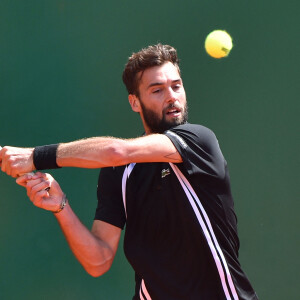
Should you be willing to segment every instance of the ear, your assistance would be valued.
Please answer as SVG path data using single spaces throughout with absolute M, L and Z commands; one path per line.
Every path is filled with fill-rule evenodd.
M 132 94 L 129 94 L 128 99 L 132 109 L 134 112 L 138 112 L 139 114 L 140 110 L 140 103 L 139 99 L 136 95 Z

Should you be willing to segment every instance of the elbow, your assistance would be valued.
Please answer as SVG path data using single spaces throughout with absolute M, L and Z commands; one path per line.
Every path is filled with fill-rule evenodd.
M 117 140 L 112 143 L 108 146 L 107 152 L 109 159 L 108 165 L 113 166 L 119 166 L 124 165 L 128 163 L 128 156 L 126 148 L 126 142 L 122 140 Z
M 102 276 L 104 274 L 110 270 L 112 263 L 112 261 L 108 261 L 103 264 L 97 266 L 93 266 L 85 267 L 86 272 L 91 276 L 95 278 Z
M 97 278 L 101 276 L 106 273 L 109 269 L 103 270 L 104 269 L 98 270 L 99 269 L 95 269 L 91 270 L 86 270 L 88 274 L 92 277 Z
M 100 257 L 89 260 L 79 261 L 80 262 L 82 266 L 89 275 L 93 277 L 99 277 L 108 272 L 112 265 L 114 258 L 114 254 L 110 251 L 104 253 L 102 251 L 102 255 Z

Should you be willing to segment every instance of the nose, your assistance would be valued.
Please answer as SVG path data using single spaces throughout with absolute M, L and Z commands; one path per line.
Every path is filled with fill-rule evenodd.
M 168 88 L 166 96 L 166 102 L 170 103 L 174 103 L 177 99 L 177 96 L 175 92 L 172 88 L 171 86 L 170 88 Z

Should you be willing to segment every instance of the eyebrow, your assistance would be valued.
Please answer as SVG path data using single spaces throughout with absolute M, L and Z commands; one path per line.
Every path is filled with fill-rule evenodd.
M 150 85 L 146 88 L 148 89 L 154 86 L 159 86 L 165 84 L 161 82 L 156 82 L 149 84 Z M 182 81 L 180 77 L 179 79 L 172 80 L 172 84 L 173 83 L 181 82 Z

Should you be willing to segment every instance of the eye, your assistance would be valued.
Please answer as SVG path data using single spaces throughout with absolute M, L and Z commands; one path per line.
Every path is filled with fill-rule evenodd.
M 181 87 L 181 85 L 179 84 L 177 84 L 173 86 L 173 89 L 174 91 L 178 91 Z
M 160 89 L 156 89 L 151 92 L 153 93 L 158 93 L 162 90 Z

